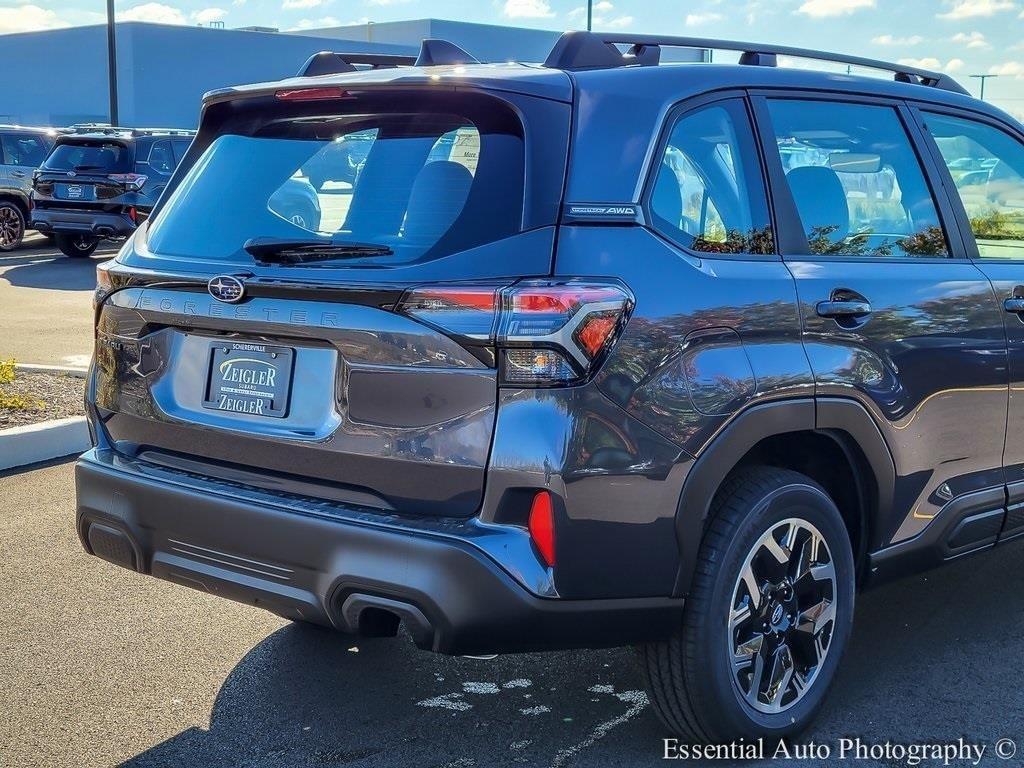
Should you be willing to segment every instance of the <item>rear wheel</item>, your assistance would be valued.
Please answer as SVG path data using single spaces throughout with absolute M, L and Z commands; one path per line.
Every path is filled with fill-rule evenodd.
M 98 239 L 89 235 L 79 234 L 57 234 L 54 239 L 59 250 L 68 257 L 77 258 L 85 258 L 91 256 L 98 246 Z
M 26 224 L 25 217 L 22 211 L 18 205 L 9 201 L 0 201 L 0 251 L 12 251 L 20 246 L 24 237 Z
M 802 731 L 815 716 L 833 679 L 851 632 L 854 602 L 854 566 L 849 536 L 839 511 L 823 489 L 806 476 L 787 470 L 756 466 L 727 480 L 717 497 L 680 627 L 673 638 L 641 647 L 640 654 L 654 710 L 672 733 L 694 742 L 725 743 L 738 738 L 782 739 Z

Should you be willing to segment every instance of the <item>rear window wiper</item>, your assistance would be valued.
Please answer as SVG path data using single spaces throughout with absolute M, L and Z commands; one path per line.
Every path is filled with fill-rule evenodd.
M 255 238 L 247 241 L 242 247 L 257 260 L 264 263 L 291 264 L 392 255 L 394 251 L 389 247 L 377 244 L 347 241 L 301 240 L 266 238 Z

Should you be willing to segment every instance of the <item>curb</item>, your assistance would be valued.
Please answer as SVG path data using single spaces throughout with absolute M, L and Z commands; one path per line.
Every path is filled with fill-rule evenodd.
M 91 439 L 85 417 L 80 416 L 47 421 L 39 423 L 0 430 L 0 470 L 4 470 L 84 452 L 91 446 Z
M 18 371 L 42 373 L 63 374 L 77 378 L 86 378 L 88 372 L 87 368 L 71 366 L 61 366 L 34 364 L 16 363 L 14 368 Z

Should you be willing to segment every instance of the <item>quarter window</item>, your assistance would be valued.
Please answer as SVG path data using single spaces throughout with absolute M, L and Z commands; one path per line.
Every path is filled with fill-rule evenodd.
M 1024 145 L 1006 133 L 992 126 L 971 120 L 936 114 L 927 114 L 926 128 L 936 142 L 969 218 L 980 256 L 989 258 L 1024 259 Z
M 743 102 L 736 100 L 728 100 L 684 114 L 673 127 L 656 175 L 649 203 L 653 226 L 664 235 L 691 250 L 709 253 L 774 253 L 774 244 L 752 132 Z
M 778 151 L 811 254 L 880 257 L 948 257 L 949 252 L 934 202 L 918 158 L 896 110 L 882 106 L 794 100 L 769 100 L 769 109 L 775 133 Z

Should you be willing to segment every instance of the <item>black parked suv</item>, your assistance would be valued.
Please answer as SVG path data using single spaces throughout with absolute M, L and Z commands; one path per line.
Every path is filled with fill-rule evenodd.
M 198 135 L 153 214 L 115 261 L 100 268 L 96 298 L 97 346 L 87 396 L 95 446 L 77 462 L 77 527 L 86 551 L 128 568 L 348 633 L 392 635 L 402 623 L 419 647 L 453 655 L 637 644 L 653 707 L 671 732 L 698 742 L 791 735 L 807 725 L 826 695 L 849 639 L 857 589 L 994 547 L 1024 535 L 1024 434 L 1016 427 L 1024 369 L 1024 128 L 945 76 L 900 65 L 770 46 L 645 36 L 567 33 L 543 65 L 477 65 L 452 45 L 426 40 L 418 62 L 389 59 L 366 71 L 328 53 L 310 63 L 320 75 L 209 93 Z M 352 189 L 322 193 L 319 225 L 300 225 L 274 207 L 275 195 L 337 141 L 358 133 L 373 140 Z M 657 65 L 663 45 L 736 49 L 740 63 Z M 781 53 L 890 71 L 894 80 L 776 67 Z M 339 74 L 321 72 L 332 55 Z
M 194 132 L 170 129 L 133 129 L 87 126 L 78 131 L 59 138 L 32 179 L 32 203 L 31 226 L 54 237 L 61 251 L 69 257 L 86 257 L 92 254 L 102 238 L 122 239 L 132 234 L 140 222 L 146 219 L 191 142 Z

